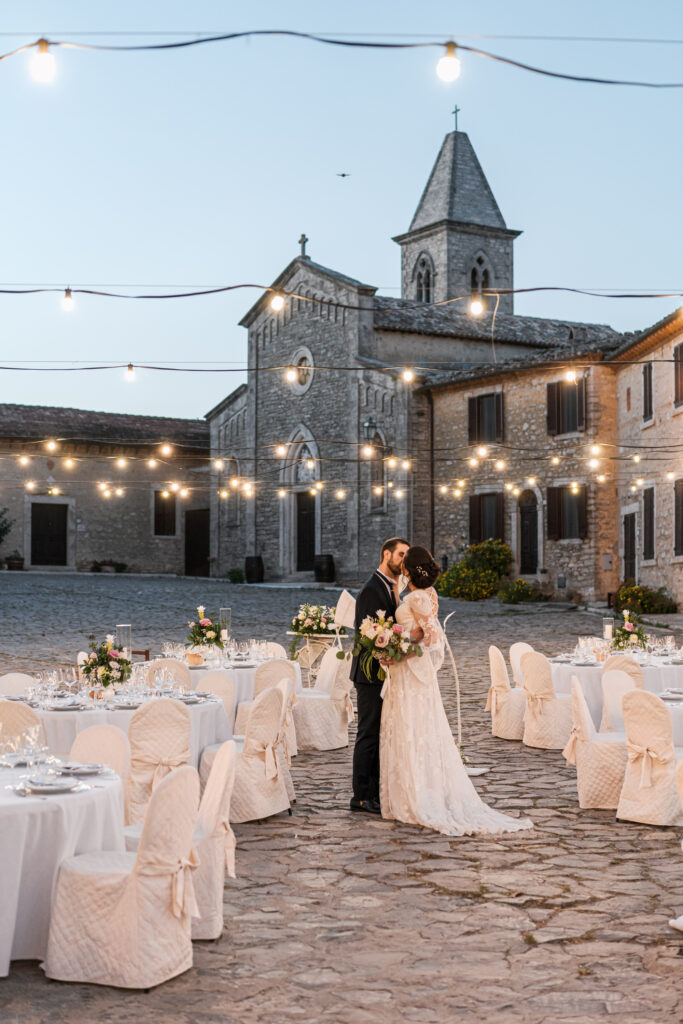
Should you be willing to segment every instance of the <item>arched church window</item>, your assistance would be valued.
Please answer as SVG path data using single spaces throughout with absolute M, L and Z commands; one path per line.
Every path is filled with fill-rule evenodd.
M 311 451 L 307 444 L 303 443 L 300 448 L 296 458 L 295 481 L 298 484 L 307 484 L 312 483 L 316 480 L 315 469 L 315 461 Z
M 487 305 L 487 297 L 485 292 L 489 290 L 491 286 L 491 275 L 485 259 L 481 254 L 476 259 L 470 273 L 470 285 L 471 299 L 480 301 L 485 309 Z
M 432 282 L 433 275 L 431 263 L 427 256 L 422 255 L 418 260 L 416 270 L 416 302 L 430 303 L 432 301 L 433 281 Z
M 374 452 L 370 464 L 370 511 L 382 511 L 385 507 L 386 480 L 385 475 L 386 466 L 385 457 L 386 453 L 383 439 L 377 432 L 371 442 Z

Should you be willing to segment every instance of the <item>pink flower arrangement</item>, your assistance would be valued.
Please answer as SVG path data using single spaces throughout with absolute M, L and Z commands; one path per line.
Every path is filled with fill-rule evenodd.
M 382 630 L 376 635 L 374 643 L 377 648 L 383 649 L 387 647 L 389 643 L 390 635 L 386 630 Z
M 635 629 L 633 622 L 629 621 L 628 621 L 624 623 L 624 627 L 627 631 L 631 632 Z
M 205 627 L 207 627 L 212 624 L 212 620 L 208 618 L 202 618 L 200 621 L 200 626 Z
M 403 628 L 401 624 L 397 623 L 395 623 L 392 628 L 394 633 L 396 634 L 400 634 L 403 632 Z

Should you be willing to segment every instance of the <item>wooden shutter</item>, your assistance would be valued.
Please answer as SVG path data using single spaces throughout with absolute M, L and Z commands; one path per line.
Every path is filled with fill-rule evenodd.
M 675 484 L 675 523 L 674 527 L 675 545 L 675 555 L 683 555 L 683 480 L 678 480 Z
M 642 369 L 643 381 L 643 420 L 647 421 L 653 417 L 653 364 L 649 362 L 644 364 Z
M 584 377 L 576 383 L 577 407 L 577 431 L 584 431 L 586 427 L 586 381 Z
M 557 487 L 547 487 L 547 537 L 550 541 L 559 539 L 560 533 L 560 514 L 561 488 Z
M 683 403 L 683 345 L 679 345 L 675 347 L 673 352 L 674 358 L 674 400 L 676 405 Z
M 547 383 L 547 433 L 552 436 L 558 434 L 559 424 L 558 406 L 559 398 L 559 382 Z
M 496 539 L 503 541 L 505 540 L 504 505 L 504 493 L 499 491 L 496 495 Z
M 655 493 L 654 488 L 646 488 L 643 493 L 643 559 L 648 560 L 653 559 L 655 552 L 654 529 L 655 524 L 654 515 L 654 499 Z
M 578 526 L 580 539 L 586 539 L 588 534 L 587 513 L 587 490 L 586 486 L 581 486 L 577 495 L 578 507 Z
M 470 544 L 479 543 L 482 539 L 481 495 L 470 495 L 469 502 L 469 536 Z
M 502 392 L 497 392 L 495 396 L 496 439 L 496 442 L 501 443 L 504 441 L 504 397 Z
M 470 397 L 468 400 L 468 436 L 469 444 L 474 444 L 479 441 L 478 422 L 478 403 L 477 398 Z

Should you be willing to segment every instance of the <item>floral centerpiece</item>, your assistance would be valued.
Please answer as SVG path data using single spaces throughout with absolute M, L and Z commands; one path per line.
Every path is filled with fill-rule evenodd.
M 372 664 L 374 660 L 381 662 L 398 663 L 411 655 L 421 656 L 423 652 L 419 644 L 413 643 L 408 636 L 404 634 L 403 626 L 396 622 L 382 610 L 377 610 L 376 617 L 366 616 L 354 638 L 353 656 L 359 658 L 362 671 L 368 680 L 372 680 Z M 387 674 L 384 666 L 380 664 L 377 677 L 383 682 Z M 342 651 L 336 657 L 344 657 Z
M 300 638 L 305 636 L 338 635 L 346 635 L 345 627 L 335 625 L 336 606 L 302 604 L 291 622 L 290 630 L 297 635 L 290 646 L 290 657 L 294 657 Z
M 130 676 L 132 667 L 132 661 L 124 656 L 122 652 L 114 647 L 114 635 L 107 635 L 105 640 L 97 645 L 94 635 L 90 635 L 90 653 L 81 666 L 81 672 L 84 677 L 94 684 L 106 687 L 111 685 L 125 682 Z
M 189 631 L 186 646 L 191 647 L 199 647 L 213 645 L 223 648 L 223 643 L 221 637 L 221 632 L 214 621 L 210 618 L 205 616 L 205 606 L 197 606 L 198 622 L 192 621 L 188 622 Z
M 612 641 L 613 648 L 620 650 L 630 649 L 637 646 L 644 650 L 646 647 L 646 637 L 643 627 L 639 624 L 639 620 L 638 616 L 628 610 L 624 610 L 622 613 L 624 621 L 622 625 L 617 627 L 614 631 Z

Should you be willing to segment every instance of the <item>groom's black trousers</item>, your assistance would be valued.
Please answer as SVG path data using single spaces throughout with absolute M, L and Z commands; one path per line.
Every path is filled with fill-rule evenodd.
M 353 758 L 353 795 L 356 800 L 379 799 L 380 760 L 379 755 L 380 727 L 383 700 L 380 696 L 382 684 L 361 682 L 356 681 L 355 685 L 357 693 L 358 726 Z

